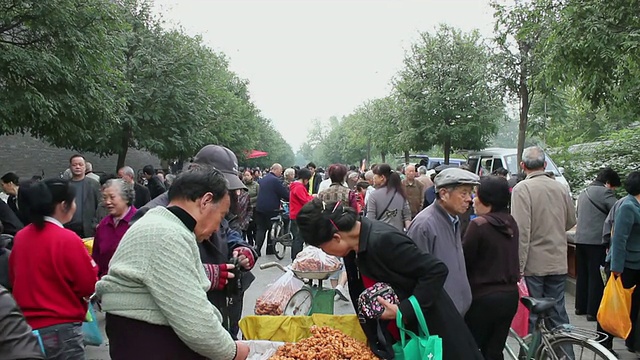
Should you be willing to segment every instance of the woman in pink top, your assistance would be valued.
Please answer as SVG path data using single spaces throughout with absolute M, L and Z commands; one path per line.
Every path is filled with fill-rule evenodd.
M 129 227 L 129 222 L 137 210 L 132 204 L 135 199 L 135 193 L 132 185 L 127 183 L 121 179 L 109 179 L 102 188 L 103 202 L 109 214 L 100 222 L 96 229 L 94 240 L 92 256 L 99 269 L 98 276 L 101 277 L 107 274 L 109 262 L 114 254 L 120 241 Z

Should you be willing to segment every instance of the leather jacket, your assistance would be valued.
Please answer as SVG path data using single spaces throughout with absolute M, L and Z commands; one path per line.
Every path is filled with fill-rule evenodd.
M 46 359 L 40 349 L 37 339 L 32 333 L 32 329 L 27 323 L 22 313 L 8 290 L 0 285 L 0 359 L 9 360 Z

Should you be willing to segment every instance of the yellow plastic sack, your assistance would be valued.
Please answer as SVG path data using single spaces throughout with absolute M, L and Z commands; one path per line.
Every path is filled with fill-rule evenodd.
M 94 239 L 93 237 L 89 238 L 86 238 L 82 239 L 85 246 L 90 256 L 91 255 L 92 255 Z
M 628 337 L 632 327 L 630 316 L 631 304 L 631 299 L 635 286 L 629 289 L 624 289 L 621 278 L 622 277 L 613 275 L 609 277 L 597 315 L 597 319 L 603 329 L 614 336 L 624 339 Z
M 244 339 L 249 340 L 263 340 L 287 342 L 295 342 L 311 337 L 310 327 L 314 325 L 321 326 L 327 326 L 341 331 L 347 335 L 365 343 L 367 340 L 356 315 L 340 315 L 314 314 L 310 316 L 247 316 L 241 319 L 239 323 Z

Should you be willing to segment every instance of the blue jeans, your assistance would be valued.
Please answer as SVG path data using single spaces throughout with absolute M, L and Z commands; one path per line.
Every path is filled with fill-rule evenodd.
M 547 327 L 552 328 L 565 324 L 569 324 L 569 319 L 565 305 L 565 283 L 567 275 L 531 276 L 526 276 L 525 278 L 529 293 L 529 296 L 536 298 L 555 298 L 556 304 L 549 312 L 549 318 L 547 323 Z M 538 316 L 531 312 L 529 326 L 530 331 L 532 333 Z
M 45 353 L 46 360 L 84 360 L 85 356 L 81 323 L 66 323 L 38 329 L 39 334 Z

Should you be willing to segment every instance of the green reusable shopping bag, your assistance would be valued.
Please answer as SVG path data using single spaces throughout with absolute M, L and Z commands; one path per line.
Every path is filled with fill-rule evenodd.
M 400 341 L 393 345 L 394 354 L 396 360 L 411 360 L 415 359 L 438 360 L 443 360 L 442 339 L 438 336 L 430 336 L 422 311 L 414 295 L 409 298 L 419 324 L 419 335 L 417 336 L 412 332 L 406 329 L 402 319 L 402 315 L 400 311 L 397 312 L 396 322 L 400 333 Z M 405 339 L 408 335 L 409 340 Z

